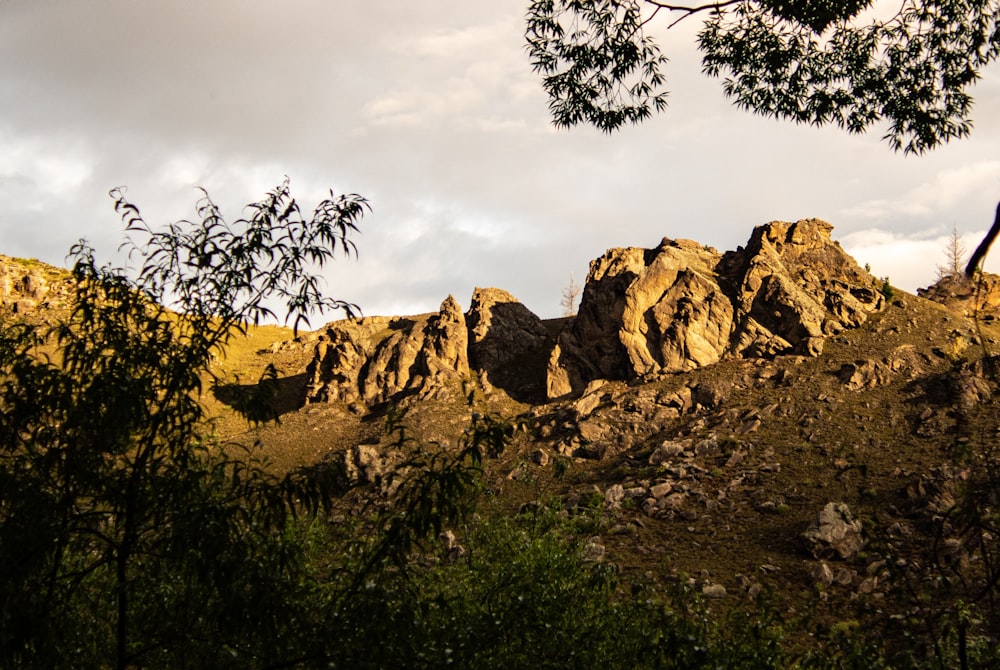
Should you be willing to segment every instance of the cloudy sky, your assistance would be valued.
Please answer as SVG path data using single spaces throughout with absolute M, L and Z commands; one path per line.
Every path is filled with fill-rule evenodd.
M 553 130 L 543 94 L 522 45 L 524 0 L 170 0 L 0 0 L 0 253 L 63 264 L 68 247 L 82 236 L 112 261 L 122 234 L 107 190 L 123 184 L 148 221 L 157 225 L 193 216 L 198 186 L 205 187 L 230 219 L 288 175 L 298 201 L 311 209 L 327 191 L 362 193 L 374 207 L 362 224 L 358 260 L 340 259 L 328 273 L 330 295 L 358 303 L 366 314 L 409 314 L 435 310 L 450 293 L 466 308 L 475 285 L 506 288 L 542 317 L 559 316 L 561 295 L 572 274 L 582 282 L 590 261 L 612 246 L 654 246 L 664 237 L 693 239 L 726 251 L 746 242 L 755 224 L 817 216 L 835 225 L 834 237 L 860 261 L 908 292 L 932 282 L 954 226 L 972 250 L 991 222 L 1000 191 L 1000 69 L 994 64 L 975 90 L 974 134 L 922 157 L 893 154 L 877 133 L 861 137 L 753 117 L 728 105 L 717 81 L 703 78 L 692 38 L 699 24 L 691 19 L 668 31 L 666 15 L 654 30 L 669 56 L 670 109 L 650 122 L 607 136 L 591 129 Z M 986 268 L 1000 271 L 1000 253 Z

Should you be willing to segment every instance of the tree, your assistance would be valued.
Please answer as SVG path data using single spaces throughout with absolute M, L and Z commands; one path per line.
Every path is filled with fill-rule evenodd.
M 416 443 L 396 424 L 396 447 L 406 456 L 386 475 L 388 492 L 337 529 L 324 512 L 349 489 L 334 462 L 307 467 L 278 478 L 249 446 L 219 443 L 200 397 L 204 386 L 221 386 L 210 365 L 247 326 L 272 313 L 270 302 L 285 303 L 285 320 L 299 325 L 318 309 L 353 309 L 351 304 L 322 297 L 316 272 L 338 252 L 354 253 L 350 237 L 369 205 L 360 195 L 329 195 L 307 219 L 290 194 L 287 179 L 234 223 L 226 222 L 206 192 L 197 207 L 198 218 L 153 231 L 119 188 L 111 192 L 129 236 L 124 246 L 141 261 L 134 277 L 121 268 L 98 267 L 93 250 L 82 242 L 73 248 L 71 312 L 48 331 L 0 312 L 0 666 L 21 668 L 132 667 L 331 667 L 340 664 L 362 629 L 372 634 L 363 647 L 400 633 L 375 614 L 386 605 L 358 595 L 377 586 L 408 595 L 409 559 L 445 528 L 459 524 L 475 502 L 483 460 L 501 453 L 514 432 L 511 425 L 477 413 L 456 441 L 457 448 Z M 277 372 L 271 367 L 258 385 L 232 403 L 252 423 L 277 418 L 268 402 Z
M 981 70 L 1000 56 L 1000 3 L 996 0 L 895 0 L 896 11 L 885 19 L 884 7 L 869 0 L 725 0 L 714 3 L 673 4 L 656 0 L 532 0 L 526 16 L 526 39 L 534 70 L 541 74 L 555 125 L 567 127 L 586 122 L 608 132 L 628 123 L 636 123 L 667 107 L 663 68 L 668 59 L 646 30 L 665 12 L 674 19 L 666 28 L 695 15 L 706 16 L 697 38 L 705 75 L 723 78 L 723 91 L 738 107 L 758 114 L 814 125 L 834 124 L 853 133 L 864 133 L 876 124 L 889 123 L 885 138 L 893 149 L 917 154 L 970 133 L 973 100 L 968 91 L 980 77 Z
M 663 69 L 668 59 L 646 29 L 664 12 L 675 17 L 668 27 L 696 15 L 707 15 L 697 39 L 705 75 L 724 78 L 723 91 L 739 108 L 766 116 L 819 126 L 833 124 L 852 133 L 864 133 L 877 124 L 888 123 L 884 138 L 894 150 L 919 154 L 971 132 L 973 99 L 968 91 L 980 78 L 982 69 L 1000 57 L 1000 0 L 895 0 L 878 5 L 872 0 L 722 0 L 712 3 L 674 4 L 660 0 L 532 0 L 527 11 L 525 35 L 534 70 L 541 75 L 555 126 L 568 127 L 585 122 L 607 132 L 642 121 L 668 107 Z M 970 258 L 964 274 L 971 279 L 1000 231 L 1000 203 L 992 227 Z
M 575 277 L 571 274 L 569 285 L 563 290 L 562 299 L 560 303 L 563 308 L 563 316 L 568 317 L 573 316 L 576 312 L 576 303 L 582 289 L 575 281 Z
M 216 443 L 199 397 L 205 382 L 216 383 L 210 364 L 246 326 L 272 314 L 269 300 L 284 301 L 286 319 L 298 326 L 319 308 L 351 308 L 349 304 L 322 297 L 313 268 L 354 249 L 349 237 L 369 204 L 358 195 L 330 196 L 306 219 L 289 192 L 287 180 L 249 209 L 250 217 L 228 224 L 206 193 L 197 206 L 197 222 L 181 221 L 160 232 L 152 230 L 119 188 L 111 192 L 130 237 L 124 246 L 142 263 L 134 279 L 121 269 L 97 266 L 93 250 L 83 242 L 74 247 L 72 312 L 48 333 L 23 322 L 0 328 L 0 662 L 4 667 L 134 667 L 150 665 L 220 667 L 219 654 L 238 660 L 262 652 L 251 641 L 268 640 L 276 646 L 265 653 L 280 655 L 280 631 L 290 623 L 283 597 L 293 590 L 296 557 L 282 540 L 286 519 L 298 509 L 317 509 L 328 495 L 324 479 L 295 473 L 276 481 L 254 459 L 238 458 Z
M 945 265 L 938 265 L 938 280 L 948 278 L 958 278 L 964 276 L 964 269 L 966 252 L 966 248 L 957 231 L 957 227 L 953 227 L 953 231 L 949 237 L 945 253 L 946 260 Z

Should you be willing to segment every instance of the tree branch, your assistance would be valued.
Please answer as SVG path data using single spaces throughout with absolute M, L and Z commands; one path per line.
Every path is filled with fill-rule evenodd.
M 1000 231 L 1000 203 L 998 203 L 994 222 L 987 234 L 970 258 L 965 270 L 966 277 L 971 279 L 975 274 L 981 263 L 985 257 L 992 243 Z
M 642 0 L 645 4 L 650 5 L 656 8 L 653 14 L 643 25 L 654 17 L 659 10 L 665 9 L 671 12 L 683 12 L 682 16 L 676 19 L 667 26 L 668 29 L 672 28 L 685 19 L 697 13 L 708 10 L 715 10 L 742 2 L 744 0 L 730 0 L 720 1 L 698 5 L 676 5 L 656 0 Z

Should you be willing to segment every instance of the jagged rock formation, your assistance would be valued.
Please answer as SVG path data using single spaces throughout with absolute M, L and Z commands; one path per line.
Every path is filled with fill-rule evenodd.
M 309 380 L 306 402 L 339 400 L 349 403 L 360 402 L 370 405 L 386 402 L 403 393 L 425 391 L 469 375 L 468 334 L 464 316 L 454 298 L 448 295 L 437 314 L 414 317 L 384 318 L 377 317 L 330 323 L 316 347 L 314 357 L 307 370 Z
M 819 355 L 825 337 L 864 323 L 869 313 L 882 309 L 885 301 L 872 277 L 830 239 L 831 225 L 811 218 L 794 223 L 774 222 L 756 228 L 746 248 L 724 254 L 690 241 L 664 239 L 657 249 L 614 249 L 592 262 L 578 317 L 561 335 L 549 362 L 548 397 L 556 398 L 579 392 L 593 379 L 630 379 L 652 373 L 688 370 L 715 363 L 725 356 L 768 357 L 779 354 Z
M 467 318 L 469 334 L 469 360 L 472 368 L 479 371 L 484 384 L 500 387 L 513 397 L 523 401 L 538 397 L 544 386 L 545 364 L 552 342 L 548 332 L 541 320 L 508 292 L 493 288 L 475 288 Z
M 0 256 L 0 307 L 8 307 L 16 314 L 23 314 L 31 311 L 41 304 L 44 304 L 50 292 L 50 284 L 38 269 L 26 267 L 21 263 L 4 256 Z
M 462 313 L 457 301 L 450 295 L 443 303 L 438 314 L 393 318 L 371 317 L 353 321 L 340 321 L 329 324 L 317 345 L 314 357 L 307 370 L 308 384 L 306 402 L 340 401 L 374 406 L 410 394 L 431 395 L 445 393 L 449 385 L 470 378 L 473 369 L 479 372 L 484 383 L 510 387 L 508 392 L 513 396 L 532 382 L 522 373 L 525 356 L 547 352 L 551 343 L 542 321 L 504 290 L 476 288 L 468 315 Z M 545 368 L 538 367 L 536 385 L 540 387 Z
M 328 326 L 310 366 L 307 402 L 336 400 L 374 405 L 411 393 L 430 394 L 475 372 L 484 389 L 499 387 L 516 399 L 529 402 L 581 394 L 593 380 L 628 380 L 646 375 L 708 367 L 725 357 L 768 358 L 778 354 L 819 355 L 826 337 L 864 323 L 868 314 L 885 306 L 876 281 L 830 239 L 831 225 L 812 219 L 793 223 L 773 222 L 756 228 L 746 248 L 724 254 L 691 241 L 664 239 L 657 249 L 615 248 L 592 262 L 579 313 L 553 344 L 543 322 L 507 292 L 497 289 L 476 289 L 467 316 L 450 295 L 437 315 L 337 322 Z

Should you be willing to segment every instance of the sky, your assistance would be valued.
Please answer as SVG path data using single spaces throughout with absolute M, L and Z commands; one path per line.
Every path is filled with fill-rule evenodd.
M 607 136 L 591 128 L 554 129 L 548 116 L 547 101 L 523 45 L 524 0 L 170 0 L 0 0 L 0 253 L 64 265 L 69 246 L 84 237 L 105 260 L 118 263 L 122 229 L 107 191 L 120 185 L 153 226 L 191 217 L 202 186 L 231 221 L 287 176 L 299 204 L 310 211 L 328 192 L 363 194 L 373 207 L 360 224 L 357 258 L 339 258 L 325 272 L 328 295 L 357 304 L 366 315 L 433 312 L 450 293 L 467 309 L 474 286 L 505 288 L 543 319 L 559 316 L 564 288 L 585 279 L 590 261 L 612 247 L 655 247 L 663 237 L 692 239 L 724 251 L 744 244 L 757 224 L 816 217 L 834 224 L 833 238 L 871 271 L 910 293 L 934 282 L 954 229 L 971 252 L 991 223 L 1000 193 L 1000 68 L 993 63 L 976 87 L 973 135 L 918 157 L 893 153 L 877 129 L 863 136 L 757 117 L 734 108 L 723 96 L 719 80 L 703 77 L 693 38 L 701 24 L 695 17 L 666 30 L 673 18 L 663 15 L 649 29 L 668 54 L 668 110 L 651 120 Z M 1000 252 L 985 267 L 1000 273 Z

